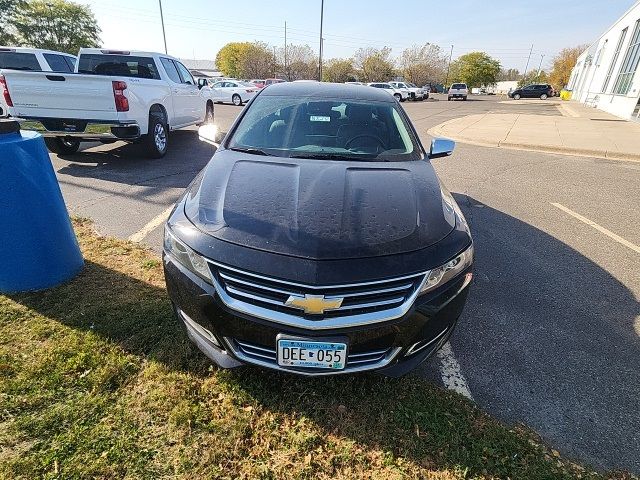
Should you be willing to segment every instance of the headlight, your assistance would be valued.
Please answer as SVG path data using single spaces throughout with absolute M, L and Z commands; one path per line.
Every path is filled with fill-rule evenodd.
M 473 244 L 464 251 L 451 260 L 441 266 L 431 270 L 425 283 L 419 293 L 422 294 L 428 292 L 446 283 L 458 275 L 470 266 L 473 262 L 473 257 L 474 255 Z
M 164 248 L 165 252 L 170 254 L 184 266 L 192 272 L 208 282 L 212 283 L 211 273 L 206 260 L 181 241 L 170 231 L 169 227 L 165 226 L 164 233 Z

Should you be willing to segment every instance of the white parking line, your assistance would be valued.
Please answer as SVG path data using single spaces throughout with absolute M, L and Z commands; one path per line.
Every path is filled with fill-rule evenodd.
M 636 252 L 636 253 L 640 253 L 640 247 L 630 242 L 607 229 L 603 227 L 583 216 L 558 203 L 550 203 L 555 207 L 561 210 L 606 235 L 617 242 Z
M 450 343 L 446 342 L 443 346 L 436 354 L 440 361 L 440 369 L 441 377 L 445 387 L 458 393 L 474 401 L 465 378 L 461 371 L 461 367 L 455 357 Z
M 167 220 L 170 213 L 173 208 L 173 205 L 164 211 L 160 214 L 155 217 L 149 222 L 141 229 L 130 236 L 128 239 L 133 242 L 139 242 L 143 240 L 148 234 Z

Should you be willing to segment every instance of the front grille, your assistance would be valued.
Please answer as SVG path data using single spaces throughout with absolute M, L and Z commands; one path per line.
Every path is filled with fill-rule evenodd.
M 403 306 L 408 301 L 413 300 L 425 277 L 425 273 L 415 274 L 409 276 L 356 284 L 320 286 L 311 286 L 263 276 L 222 265 L 216 263 L 212 265 L 212 270 L 220 286 L 228 296 L 237 301 L 274 311 L 317 321 L 332 318 L 337 318 L 386 311 Z M 340 307 L 326 310 L 322 313 L 305 313 L 302 309 L 287 305 L 287 301 L 292 297 L 302 299 L 311 295 L 322 295 L 325 301 L 343 299 Z
M 344 370 L 337 371 L 321 369 L 297 369 L 281 367 L 277 363 L 277 355 L 274 349 L 235 339 L 226 339 L 237 357 L 246 362 L 277 369 L 284 370 L 290 370 L 298 372 L 307 372 L 311 374 L 350 372 L 369 370 L 380 368 L 390 363 L 399 352 L 400 348 L 393 348 L 381 349 L 373 351 L 357 352 L 348 354 Z

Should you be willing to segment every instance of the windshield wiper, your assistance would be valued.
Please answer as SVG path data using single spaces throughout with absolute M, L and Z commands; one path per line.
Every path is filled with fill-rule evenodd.
M 257 155 L 270 156 L 274 156 L 264 150 L 258 148 L 246 147 L 230 147 L 229 150 L 240 152 Z

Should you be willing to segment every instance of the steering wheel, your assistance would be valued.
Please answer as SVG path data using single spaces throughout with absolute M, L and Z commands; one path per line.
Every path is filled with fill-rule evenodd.
M 345 144 L 345 148 L 348 149 L 351 144 L 356 140 L 362 138 L 369 138 L 375 140 L 382 149 L 385 150 L 386 148 L 385 142 L 379 137 L 375 135 L 371 134 L 360 134 L 355 136 L 348 140 Z

